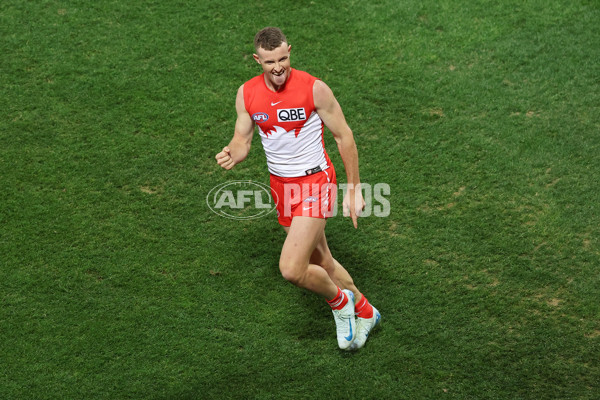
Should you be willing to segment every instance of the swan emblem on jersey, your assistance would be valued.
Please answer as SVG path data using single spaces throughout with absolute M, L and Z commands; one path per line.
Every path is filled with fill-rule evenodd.
M 279 126 L 274 126 L 272 127 L 276 129 L 262 131 L 263 132 L 267 138 L 271 135 L 275 136 L 279 136 L 283 134 L 287 133 L 287 130 Z
M 278 136 L 288 132 L 283 128 L 279 126 L 272 126 L 276 129 L 271 130 L 267 130 L 263 131 L 261 128 L 261 130 L 267 138 L 271 135 L 273 135 Z M 301 133 L 302 127 L 294 129 L 294 133 L 295 137 L 299 137 L 297 136 Z

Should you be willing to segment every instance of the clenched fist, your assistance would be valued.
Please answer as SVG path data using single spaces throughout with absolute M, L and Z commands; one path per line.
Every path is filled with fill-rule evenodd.
M 215 157 L 218 164 L 223 168 L 227 170 L 229 170 L 233 168 L 235 164 L 234 160 L 231 157 L 230 151 L 231 153 L 231 151 L 228 146 L 224 147 L 222 151 L 218 153 Z

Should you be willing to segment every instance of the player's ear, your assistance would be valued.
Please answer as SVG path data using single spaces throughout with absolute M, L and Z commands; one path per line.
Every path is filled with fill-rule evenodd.
M 292 46 L 290 45 L 288 45 L 288 53 L 292 52 L 291 51 Z
M 257 54 L 253 54 L 253 58 L 254 58 L 256 62 L 260 64 L 259 56 Z

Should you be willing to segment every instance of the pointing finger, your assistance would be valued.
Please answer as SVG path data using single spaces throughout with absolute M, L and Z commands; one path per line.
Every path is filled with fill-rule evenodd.
M 357 215 L 355 212 L 352 212 L 351 215 L 354 228 L 357 229 L 358 216 Z

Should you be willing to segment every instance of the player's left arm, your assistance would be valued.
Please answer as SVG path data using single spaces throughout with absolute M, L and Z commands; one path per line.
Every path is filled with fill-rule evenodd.
M 360 188 L 359 164 L 358 159 L 358 152 L 352 131 L 348 125 L 340 105 L 331 90 L 324 82 L 317 80 L 313 87 L 313 95 L 315 107 L 317 112 L 326 126 L 332 133 L 337 144 L 345 169 L 347 178 L 348 188 L 343 204 L 344 215 L 350 215 L 355 228 L 357 228 L 357 218 L 365 207 L 365 203 Z

